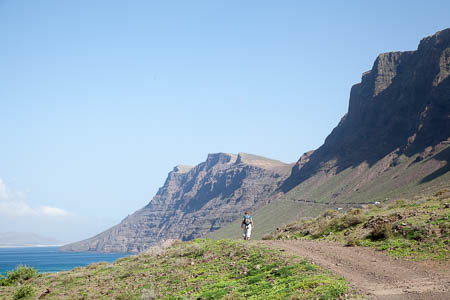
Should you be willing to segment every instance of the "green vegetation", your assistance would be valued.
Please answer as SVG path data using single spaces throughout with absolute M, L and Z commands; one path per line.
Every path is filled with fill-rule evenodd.
M 13 300 L 26 298 L 34 295 L 34 289 L 30 286 L 19 286 L 16 291 L 13 297 Z
M 255 223 L 255 227 L 252 231 L 252 239 L 261 239 L 264 235 L 274 231 L 277 227 L 304 217 L 315 216 L 319 215 L 323 211 L 323 207 L 311 205 L 306 205 L 302 203 L 298 203 L 281 200 L 278 200 L 270 203 L 255 213 L 251 213 Z M 207 237 L 214 239 L 219 239 L 234 238 L 232 239 L 242 238 L 242 230 L 240 226 L 242 219 L 240 216 L 236 221 L 222 228 L 207 235 Z M 276 216 L 284 216 L 282 217 L 274 217 Z
M 273 233 L 267 235 L 262 239 L 316 239 L 340 242 L 348 246 L 358 246 L 374 247 L 381 251 L 386 251 L 389 255 L 417 260 L 431 259 L 436 260 L 450 260 L 450 190 L 445 188 L 430 196 L 416 197 L 410 201 L 400 200 L 384 205 L 366 205 L 364 209 L 352 209 L 342 213 L 332 210 L 326 212 L 317 218 L 295 222 L 285 226 Z
M 0 287 L 0 299 L 11 299 L 13 294 L 15 299 L 34 297 L 48 299 L 288 299 L 334 299 L 342 296 L 349 291 L 346 281 L 300 258 L 288 256 L 278 250 L 269 249 L 255 242 L 224 240 L 215 241 L 203 239 L 186 242 L 176 242 L 168 248 L 154 248 L 140 255 L 122 258 L 111 264 L 104 263 L 92 264 L 84 268 L 76 268 L 71 271 L 58 273 L 40 274 L 24 281 L 22 285 Z
M 396 199 L 403 198 L 407 199 L 419 194 L 429 194 L 447 187 L 450 180 L 450 171 L 429 180 L 424 180 L 435 168 L 431 162 L 433 157 L 415 163 L 416 157 L 399 156 L 388 169 L 381 162 L 370 167 L 362 165 L 358 168 L 357 172 L 351 167 L 330 176 L 320 172 L 310 177 L 284 195 L 273 201 L 255 212 L 251 212 L 255 222 L 255 228 L 252 233 L 253 237 L 258 239 L 289 223 L 299 220 L 318 216 L 326 210 L 340 207 L 346 209 L 353 207 L 358 204 L 366 204 L 378 201 L 384 204 Z M 212 239 L 235 238 L 240 238 L 242 233 L 239 227 L 240 215 L 238 220 L 207 235 Z
M 0 276 L 0 286 L 9 286 L 14 285 L 18 283 L 22 283 L 34 277 L 37 273 L 37 272 L 34 268 L 26 266 L 20 265 L 17 268 L 12 271 L 10 271 L 6 273 L 6 278 L 1 275 Z

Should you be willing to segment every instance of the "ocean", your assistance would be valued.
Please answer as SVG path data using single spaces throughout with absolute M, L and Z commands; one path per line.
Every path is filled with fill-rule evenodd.
M 13 270 L 19 265 L 24 265 L 31 266 L 40 272 L 55 272 L 69 270 L 75 267 L 81 266 L 85 266 L 91 263 L 100 262 L 112 262 L 121 257 L 127 256 L 131 254 L 109 254 L 89 252 L 59 252 L 57 247 L 25 247 L 23 248 L 0 248 L 0 274 L 5 275 L 7 271 Z

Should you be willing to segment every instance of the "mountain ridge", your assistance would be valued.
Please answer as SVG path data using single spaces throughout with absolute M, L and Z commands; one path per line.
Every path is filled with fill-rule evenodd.
M 416 51 L 392 52 L 380 54 L 375 61 L 371 70 L 363 73 L 361 82 L 356 84 L 351 88 L 348 112 L 325 140 L 324 144 L 310 155 L 306 164 L 299 160 L 293 169 L 290 177 L 284 184 L 282 190 L 286 192 L 309 177 L 328 161 L 337 160 L 331 166 L 336 167 L 338 172 L 351 166 L 356 167 L 365 161 L 371 166 L 390 154 L 397 157 L 403 154 L 410 156 L 420 152 L 437 152 L 450 142 L 449 138 L 450 122 L 448 115 L 450 102 L 449 82 L 450 66 L 450 29 L 445 29 L 432 36 L 422 39 Z M 440 128 L 445 130 L 434 130 Z
M 166 239 L 176 239 L 187 240 L 201 236 L 237 219 L 244 210 L 251 210 L 261 207 L 271 199 L 267 195 L 273 194 L 280 185 L 283 179 L 287 177 L 292 166 L 288 164 L 258 156 L 242 153 L 236 154 L 220 153 L 208 154 L 205 161 L 193 167 L 188 168 L 177 166 L 169 173 L 164 184 L 158 191 L 154 198 L 144 207 L 126 218 L 119 224 L 89 239 L 61 247 L 61 251 L 138 252 L 142 251 L 160 241 Z

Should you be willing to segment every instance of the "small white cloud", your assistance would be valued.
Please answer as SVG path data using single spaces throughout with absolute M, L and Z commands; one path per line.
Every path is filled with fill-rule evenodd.
M 69 216 L 73 215 L 73 214 L 63 209 L 49 206 L 32 207 L 25 202 L 23 194 L 17 191 L 10 189 L 4 182 L 0 177 L 0 215 L 17 216 L 43 216 L 50 217 L 65 216 Z
M 42 215 L 49 216 L 68 216 L 72 215 L 71 213 L 63 209 L 58 208 L 54 207 L 47 206 L 43 206 L 38 208 L 38 213 L 39 211 Z

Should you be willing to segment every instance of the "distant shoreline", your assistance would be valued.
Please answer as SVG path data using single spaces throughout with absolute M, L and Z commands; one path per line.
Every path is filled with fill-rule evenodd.
M 2 244 L 2 248 L 0 248 L 0 275 L 5 276 L 9 272 L 17 268 L 17 266 L 23 265 L 33 267 L 40 273 L 49 273 L 67 271 L 77 267 L 81 267 L 86 266 L 92 263 L 105 262 L 111 263 L 122 257 L 128 256 L 130 254 L 113 254 L 77 252 L 68 253 L 59 251 L 59 247 L 53 247 L 49 245 L 34 244 L 35 247 L 23 247 L 13 248 L 11 244 Z M 3 298 L 0 294 L 0 299 L 4 299 Z
M 0 248 L 24 248 L 41 247 L 60 247 L 64 245 L 65 244 L 58 244 L 54 245 L 0 245 Z

